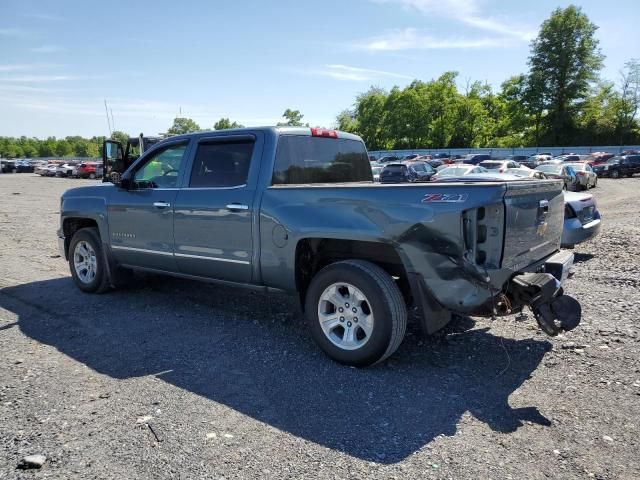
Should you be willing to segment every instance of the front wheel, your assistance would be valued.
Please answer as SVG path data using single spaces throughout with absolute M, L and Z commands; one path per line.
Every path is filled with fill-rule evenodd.
M 105 291 L 109 288 L 108 278 L 98 229 L 94 227 L 79 229 L 72 237 L 69 248 L 69 264 L 72 277 L 77 287 L 81 290 L 88 293 L 101 293 Z
M 331 264 L 320 271 L 312 280 L 306 295 L 305 307 L 307 320 L 313 339 L 329 357 L 342 364 L 360 367 L 368 366 L 382 361 L 394 353 L 404 338 L 407 320 L 407 311 L 404 299 L 398 287 L 391 276 L 377 265 L 361 260 L 347 260 Z
M 92 172 L 92 173 L 89 174 L 89 179 L 94 179 L 96 178 L 96 174 Z
M 611 178 L 615 179 L 619 178 L 620 175 L 618 170 L 613 170 L 610 175 L 611 175 Z

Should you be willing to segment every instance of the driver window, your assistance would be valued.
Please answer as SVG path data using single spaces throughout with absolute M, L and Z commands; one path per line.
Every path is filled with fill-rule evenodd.
M 187 147 L 187 143 L 170 146 L 153 154 L 135 174 L 134 178 L 134 182 L 148 188 L 173 188 L 177 186 L 177 179 L 181 164 Z

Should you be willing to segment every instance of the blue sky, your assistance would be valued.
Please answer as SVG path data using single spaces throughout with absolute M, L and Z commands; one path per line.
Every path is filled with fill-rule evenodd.
M 351 0 L 311 2 L 296 0 L 141 1 L 37 0 L 0 0 L 0 136 L 108 135 L 104 98 L 112 110 L 116 128 L 131 133 L 155 134 L 166 130 L 178 113 L 194 119 L 205 129 L 224 116 L 249 126 L 275 124 L 286 107 L 300 110 L 311 125 L 331 126 L 337 113 L 353 104 L 356 95 L 372 85 L 388 88 L 407 85 L 414 78 L 429 80 L 448 70 L 458 70 L 460 86 L 469 79 L 486 81 L 496 87 L 507 77 L 525 71 L 530 41 L 553 9 L 572 2 L 540 0 Z M 574 2 L 600 27 L 597 35 L 606 58 L 602 76 L 617 81 L 619 69 L 631 58 L 640 56 L 640 4 L 635 0 Z

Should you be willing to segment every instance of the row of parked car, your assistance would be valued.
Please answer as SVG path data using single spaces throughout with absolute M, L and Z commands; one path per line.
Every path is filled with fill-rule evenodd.
M 94 179 L 103 177 L 103 166 L 102 162 L 72 161 L 67 162 L 61 161 L 50 162 L 39 160 L 10 160 L 2 159 L 0 163 L 2 173 L 34 173 L 48 177 L 61 177 L 84 178 Z
M 526 156 L 521 163 L 516 155 L 505 159 L 492 159 L 483 153 L 482 159 L 475 155 L 445 163 L 442 158 L 430 158 L 414 155 L 397 160 L 379 161 L 371 161 L 374 180 L 384 183 L 424 182 L 429 181 L 484 181 L 509 179 L 514 180 L 527 178 L 538 179 L 560 179 L 564 181 L 565 197 L 565 217 L 562 241 L 563 248 L 570 248 L 597 235 L 600 229 L 601 218 L 593 195 L 576 192 L 597 187 L 598 174 L 594 170 L 598 165 L 592 167 L 589 161 L 594 159 L 576 158 L 569 155 L 561 157 L 542 156 L 534 159 Z M 613 156 L 599 163 L 606 166 L 610 160 L 617 158 Z

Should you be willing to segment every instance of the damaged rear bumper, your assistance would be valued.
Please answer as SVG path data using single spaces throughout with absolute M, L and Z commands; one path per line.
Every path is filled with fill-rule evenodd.
M 460 312 L 478 316 L 497 316 L 517 313 L 527 307 L 531 309 L 541 329 L 546 333 L 553 336 L 563 331 L 573 330 L 579 323 L 581 316 L 581 305 L 574 299 L 564 294 L 563 285 L 570 273 L 574 262 L 574 254 L 569 251 L 561 251 L 537 263 L 518 273 L 505 283 L 502 289 L 494 290 L 487 301 L 471 312 Z M 423 331 L 430 334 L 444 327 L 450 320 L 452 311 L 439 303 L 430 292 L 422 276 L 415 274 L 408 274 L 414 303 L 421 315 Z

